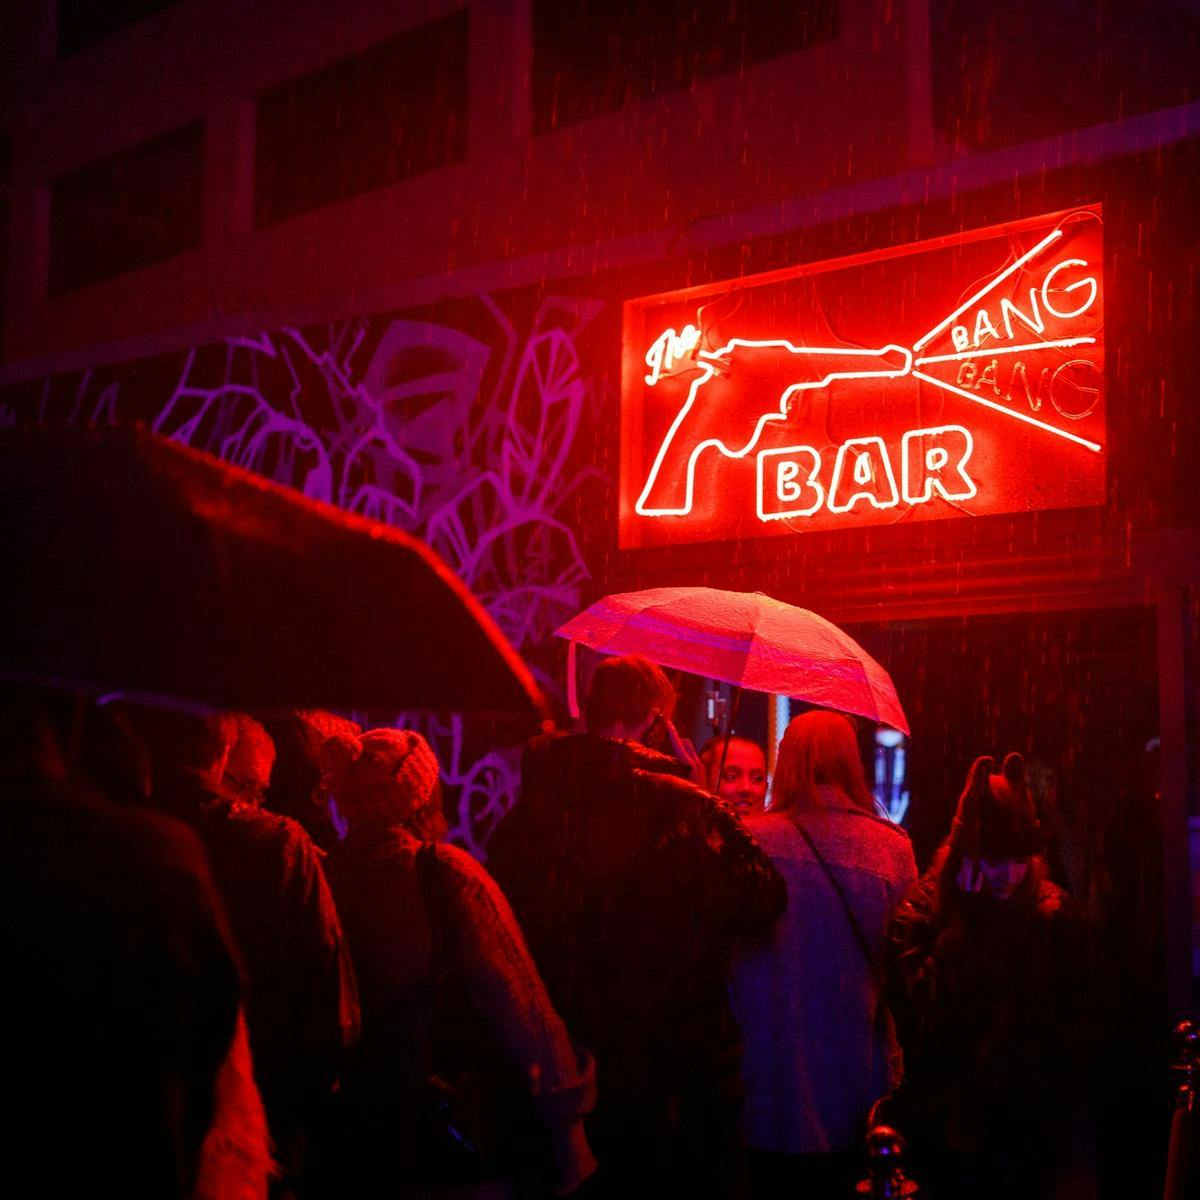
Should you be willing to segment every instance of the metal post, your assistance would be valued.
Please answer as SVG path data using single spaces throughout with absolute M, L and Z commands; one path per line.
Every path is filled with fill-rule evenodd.
M 721 754 L 714 792 L 719 792 L 734 722 L 736 718 L 742 693 L 741 685 L 735 685 L 727 716 L 726 727 L 722 745 Z
M 918 1185 L 907 1176 L 905 1169 L 907 1146 L 904 1138 L 893 1128 L 887 1125 L 880 1124 L 871 1126 L 867 1136 L 868 1176 L 856 1185 L 856 1194 L 875 1200 L 895 1200 L 915 1196 L 918 1192 Z

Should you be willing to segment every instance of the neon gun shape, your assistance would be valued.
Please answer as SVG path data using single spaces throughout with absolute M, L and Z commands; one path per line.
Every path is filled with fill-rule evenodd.
M 835 380 L 900 378 L 912 371 L 912 351 L 892 343 L 879 349 L 841 349 L 798 347 L 785 340 L 753 341 L 735 338 L 716 351 L 696 350 L 695 362 L 699 370 L 658 451 L 635 511 L 644 516 L 684 515 L 692 511 L 696 460 L 711 445 L 727 457 L 742 458 L 756 446 L 767 423 L 787 420 L 793 397 L 802 391 L 822 389 Z M 729 357 L 736 349 L 741 377 L 744 365 L 755 366 L 758 359 L 780 389 L 776 406 L 763 413 L 762 391 L 747 386 L 743 376 L 736 386 L 723 386 L 729 373 Z M 701 389 L 715 379 L 701 406 L 696 402 Z M 720 413 L 721 433 L 712 429 L 715 413 Z M 771 379 L 762 381 L 770 388 Z
M 965 327 L 953 323 L 1063 236 L 1060 227 L 1010 264 L 909 348 L 890 343 L 878 349 L 806 347 L 782 339 L 761 341 L 733 338 L 716 351 L 699 349 L 700 331 L 690 324 L 679 335 L 668 329 L 645 356 L 650 372 L 644 380 L 651 387 L 684 356 L 698 373 L 659 448 L 634 511 L 643 516 L 685 515 L 693 511 L 695 466 L 700 453 L 712 446 L 731 459 L 745 457 L 758 443 L 767 424 L 786 420 L 796 394 L 823 389 L 836 380 L 914 378 L 1094 451 L 1102 448 L 1096 443 L 949 383 L 919 369 L 926 364 L 1095 342 L 1093 337 L 1067 338 L 979 349 L 984 334 L 996 337 L 999 331 L 983 308 L 976 316 L 974 344 Z M 1089 266 L 1084 260 L 1069 259 L 1052 266 L 1041 286 L 1041 306 L 1056 318 L 1069 319 L 1080 315 L 1093 305 L 1099 288 L 1091 277 L 1067 286 L 1064 293 L 1091 289 L 1084 301 L 1068 311 L 1057 307 L 1050 285 L 1063 268 Z M 1012 339 L 1014 319 L 1040 334 L 1045 324 L 1031 291 L 1030 314 L 1023 314 L 1007 299 L 1000 300 L 1000 321 Z M 957 353 L 915 358 L 926 346 L 949 328 Z M 736 353 L 737 381 L 730 380 L 732 359 Z M 774 408 L 763 397 L 776 395 Z

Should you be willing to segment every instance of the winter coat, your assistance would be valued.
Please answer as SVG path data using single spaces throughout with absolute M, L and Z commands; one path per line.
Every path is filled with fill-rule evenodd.
M 582 733 L 538 738 L 528 747 L 523 764 L 523 795 L 488 843 L 489 866 L 511 900 L 556 1005 L 578 1038 L 594 1051 L 598 1063 L 601 1108 L 621 1105 L 621 1096 L 688 1086 L 736 1090 L 739 1035 L 728 1001 L 727 980 L 734 936 L 765 930 L 787 904 L 783 880 L 732 812 L 705 791 L 675 776 L 680 764 L 637 744 Z
M 1048 880 L 1044 861 L 1035 857 L 1023 882 L 1007 901 L 959 891 L 951 869 L 931 869 L 909 892 L 894 917 L 888 939 L 893 1001 L 906 1061 L 903 1111 L 913 1133 L 957 1153 L 973 1156 L 1020 1139 L 1019 1130 L 1063 1118 L 1087 1089 L 1080 1075 L 1090 1048 L 1086 931 L 1066 892 Z
M 267 1200 L 269 1182 L 274 1173 L 266 1116 L 255 1079 L 244 1015 L 239 1012 L 234 1037 L 212 1088 L 213 1120 L 203 1144 L 195 1189 L 190 1200 Z
M 891 1015 L 878 991 L 889 917 L 918 874 L 907 834 L 890 822 L 868 814 L 832 789 L 822 789 L 821 803 L 796 814 L 835 875 L 875 958 L 874 969 L 863 953 L 843 905 L 791 818 L 772 814 L 749 821 L 747 826 L 788 882 L 789 906 L 784 918 L 768 932 L 738 943 L 732 987 L 745 1045 L 743 1068 L 746 1096 L 743 1126 L 748 1147 L 798 1155 L 847 1150 L 860 1144 L 870 1106 L 900 1081 L 900 1054 Z
M 330 1090 L 359 1028 L 358 998 L 349 954 L 317 850 L 298 823 L 255 807 L 227 801 L 184 778 L 166 778 L 155 794 L 155 803 L 190 823 L 202 840 L 246 971 L 246 1016 L 254 1065 L 273 1137 L 279 1144 L 292 1137 Z
M 4 1067 L 0 1089 L 0 1146 L 6 1195 L 16 1196 L 190 1197 L 214 1111 L 214 1093 L 238 1025 L 240 985 L 237 961 L 201 844 L 189 828 L 159 815 L 115 807 L 81 786 L 5 780 L 6 829 L 0 850 L 0 893 L 7 979 L 0 1008 Z M 266 1135 L 259 1132 L 257 1194 L 265 1193 Z
M 363 1009 L 363 1034 L 351 1080 L 356 1102 L 378 1102 L 394 1111 L 414 1102 L 431 1069 L 445 1069 L 446 1064 L 434 1061 L 433 1026 L 440 1015 L 430 1010 L 438 994 L 434 974 L 448 969 L 466 986 L 480 1017 L 490 1026 L 509 1062 L 517 1068 L 542 1123 L 550 1128 L 564 1127 L 579 1119 L 594 1102 L 594 1081 L 590 1057 L 576 1052 L 536 970 L 511 909 L 488 872 L 467 853 L 450 845 L 437 845 L 433 903 L 437 902 L 441 932 L 435 935 L 420 878 L 418 856 L 422 843 L 405 829 L 352 829 L 346 840 L 329 854 L 328 872 L 358 971 Z

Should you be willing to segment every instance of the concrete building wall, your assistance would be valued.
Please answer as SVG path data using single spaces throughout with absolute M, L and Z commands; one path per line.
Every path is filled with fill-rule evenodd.
M 455 276 L 492 286 L 613 266 L 637 257 L 669 252 L 697 221 L 903 171 L 929 155 L 927 54 L 923 51 L 922 3 L 898 8 L 881 0 L 842 0 L 837 39 L 659 97 L 565 128 L 532 135 L 530 0 L 472 0 L 469 6 L 469 148 L 466 161 L 257 230 L 253 229 L 255 97 L 283 80 L 298 77 L 460 7 L 446 1 L 236 4 L 225 0 L 183 0 L 61 62 L 54 58 L 54 3 L 29 6 L 9 45 L 24 69 L 10 74 L 3 110 L 11 144 L 11 196 L 4 357 L 9 365 L 52 363 L 65 353 L 123 343 L 123 352 L 214 336 L 228 330 L 382 307 L 433 294 Z M 204 237 L 200 247 L 129 275 L 54 297 L 47 296 L 50 186 L 79 166 L 199 118 L 205 125 Z

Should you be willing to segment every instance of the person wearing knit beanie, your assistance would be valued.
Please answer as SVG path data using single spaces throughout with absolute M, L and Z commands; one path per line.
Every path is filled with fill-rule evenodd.
M 325 740 L 317 755 L 322 772 L 321 787 L 335 799 L 340 811 L 353 827 L 404 825 L 428 840 L 436 840 L 445 833 L 445 821 L 441 811 L 438 760 L 423 735 L 413 730 L 380 728 L 357 735 L 342 732 Z
M 412 730 L 383 728 L 356 734 L 344 730 L 326 739 L 317 751 L 323 786 L 349 825 L 345 838 L 330 848 L 326 868 L 358 972 L 363 1014 L 363 1035 L 345 1076 L 326 1192 L 345 1197 L 410 1194 L 450 1183 L 429 1130 L 429 1075 L 444 1071 L 452 1082 L 466 1067 L 475 1077 L 481 1111 L 496 1115 L 498 1143 L 478 1169 L 509 1181 L 518 1167 L 503 1160 L 523 1136 L 515 1128 L 511 1140 L 498 1130 L 529 1106 L 549 1137 L 552 1163 L 537 1163 L 552 1171 L 561 1195 L 575 1188 L 597 1169 L 581 1120 L 594 1104 L 595 1080 L 591 1055 L 574 1045 L 551 1001 L 506 898 L 484 867 L 459 847 L 440 843 L 446 832 L 436 755 L 424 737 Z M 445 1047 L 456 1045 L 466 1064 L 451 1061 Z M 455 1001 L 459 990 L 471 1000 L 468 1008 Z

